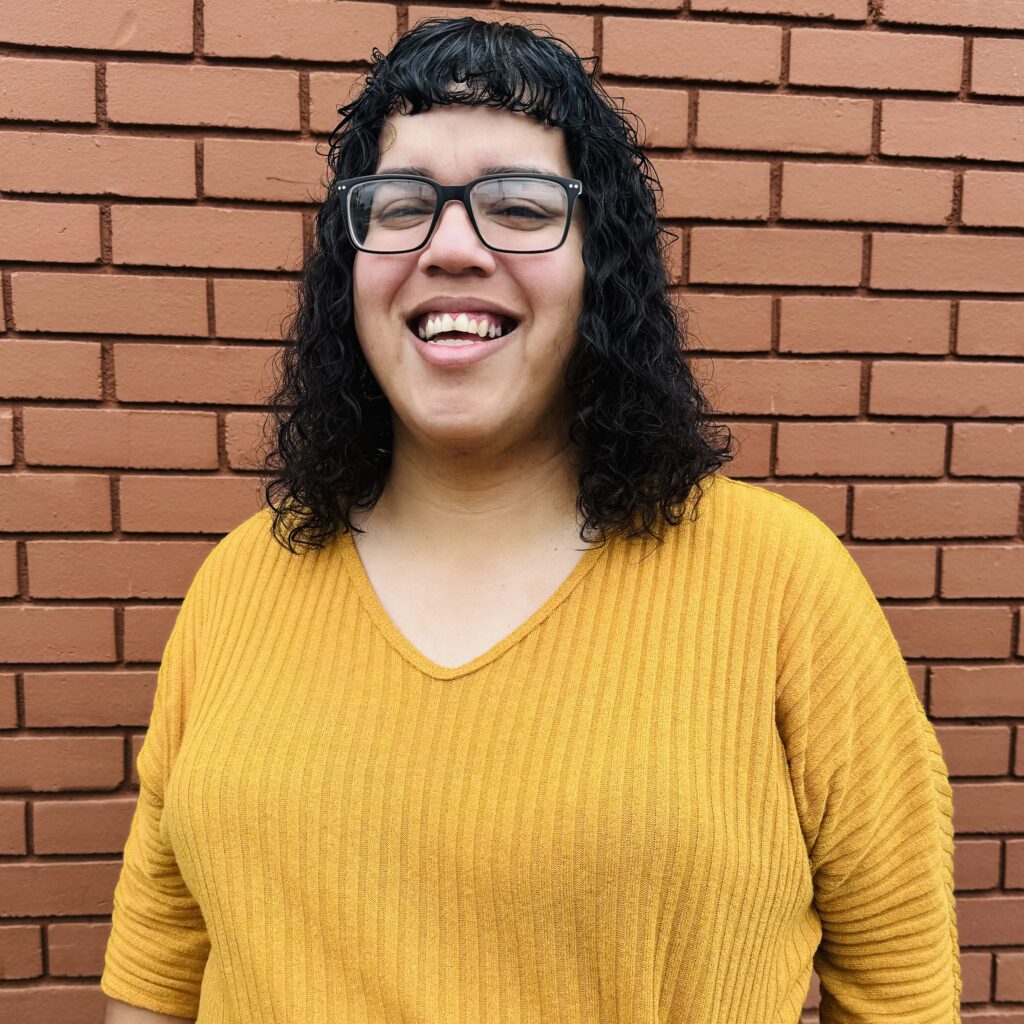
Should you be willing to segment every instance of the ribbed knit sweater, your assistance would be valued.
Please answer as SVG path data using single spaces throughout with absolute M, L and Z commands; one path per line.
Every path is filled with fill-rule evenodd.
M 539 609 L 490 649 L 457 668 L 438 665 L 403 637 L 377 598 L 349 532 L 294 555 L 273 539 L 266 508 L 220 539 L 196 572 L 164 649 L 149 727 L 137 761 L 140 790 L 117 887 L 101 985 L 104 993 L 141 1007 L 218 1024 L 797 1024 L 816 967 L 822 1024 L 959 1024 L 961 980 L 953 886 L 952 796 L 946 764 L 884 613 L 847 547 L 817 516 L 782 495 L 721 475 L 707 479 L 696 517 L 664 528 L 664 542 L 618 537 L 591 547 Z

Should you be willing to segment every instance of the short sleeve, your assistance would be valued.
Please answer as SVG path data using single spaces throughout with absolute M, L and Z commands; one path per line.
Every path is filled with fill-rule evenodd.
M 960 1024 L 961 978 L 953 880 L 952 792 L 940 745 L 922 706 L 886 616 L 852 556 L 826 524 L 813 517 L 794 550 L 793 570 L 786 579 L 777 686 L 777 716 L 809 859 L 822 935 L 813 963 L 821 983 L 821 1024 Z
M 140 792 L 124 849 L 122 867 L 113 897 L 112 927 L 106 948 L 100 989 L 109 996 L 155 1012 L 193 1018 L 198 1015 L 199 995 L 210 944 L 202 912 L 183 880 L 162 826 L 164 789 L 183 736 L 199 656 L 205 575 L 205 563 L 195 576 L 180 607 L 163 652 L 148 730 L 137 759 Z

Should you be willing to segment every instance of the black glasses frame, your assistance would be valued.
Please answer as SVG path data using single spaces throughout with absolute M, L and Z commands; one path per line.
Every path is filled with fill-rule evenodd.
M 483 245 L 492 251 L 525 254 L 529 254 L 553 251 L 563 244 L 570 228 L 576 199 L 582 194 L 582 183 L 579 179 L 566 178 L 556 175 L 531 172 L 482 175 L 462 185 L 444 185 L 428 177 L 402 173 L 365 175 L 341 180 L 335 184 L 343 199 L 344 218 L 350 241 L 356 249 L 369 253 L 385 255 L 413 252 L 423 248 L 429 243 L 445 206 L 452 201 L 461 202 L 466 210 L 475 232 Z M 484 239 L 474 215 L 470 201 L 471 190 L 479 183 L 490 180 L 524 178 L 558 182 L 567 194 L 567 206 L 565 224 L 562 236 L 557 244 L 544 249 L 504 249 L 491 245 Z M 436 195 L 434 216 L 424 240 L 419 246 L 406 249 L 382 251 L 364 248 L 357 240 L 353 231 L 350 204 L 353 186 L 366 181 L 386 179 L 414 180 L 426 183 L 434 188 Z

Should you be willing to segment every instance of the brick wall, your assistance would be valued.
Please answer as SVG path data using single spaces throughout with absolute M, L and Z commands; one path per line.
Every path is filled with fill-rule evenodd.
M 681 238 L 672 255 L 673 282 L 690 310 L 694 362 L 742 448 L 727 472 L 782 492 L 814 511 L 843 537 L 883 602 L 950 764 L 956 809 L 956 870 L 966 1021 L 1024 1022 L 1024 553 L 1021 492 L 1024 446 L 1024 2 L 1012 0 L 582 0 L 458 9 L 368 2 L 233 0 L 78 0 L 73 4 L 0 1 L 0 844 L 0 1019 L 23 1022 L 99 1023 L 104 999 L 98 987 L 114 885 L 135 799 L 134 762 L 149 716 L 161 651 L 186 585 L 215 541 L 261 504 L 253 457 L 270 365 L 322 186 L 324 140 L 365 59 L 421 16 L 445 12 L 534 19 L 602 60 L 605 85 L 646 121 L 650 153 L 665 189 L 663 217 Z M 811 984 L 804 1017 L 816 1020 L 817 987 Z

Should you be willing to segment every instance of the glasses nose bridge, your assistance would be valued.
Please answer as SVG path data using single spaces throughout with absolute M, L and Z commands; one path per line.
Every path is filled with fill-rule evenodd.
M 449 205 L 453 203 L 462 207 L 463 214 L 469 226 L 479 242 L 485 245 L 475 222 L 470 206 L 470 199 L 469 192 L 461 188 L 451 187 L 444 187 L 436 194 L 436 201 L 438 205 L 435 223 L 424 245 L 429 245 L 433 240 L 440 226 Z

